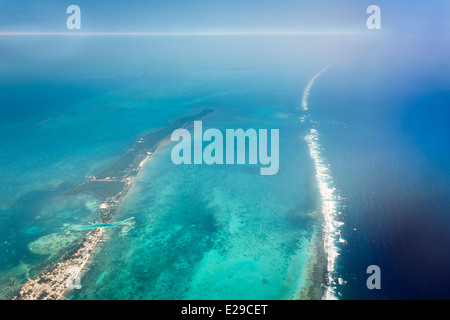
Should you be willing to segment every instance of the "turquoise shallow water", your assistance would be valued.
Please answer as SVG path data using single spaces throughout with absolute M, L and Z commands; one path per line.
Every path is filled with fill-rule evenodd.
M 1 39 L 0 45 L 10 63 L 0 65 L 0 178 L 0 298 L 11 298 L 23 282 L 56 262 L 63 252 L 98 224 L 99 199 L 91 194 L 68 195 L 70 188 L 119 158 L 140 136 L 207 107 L 216 111 L 204 121 L 204 128 L 275 128 L 280 130 L 280 170 L 277 176 L 260 176 L 258 166 L 174 166 L 170 160 L 171 144 L 163 147 L 149 159 L 107 231 L 106 236 L 82 280 L 82 289 L 67 294 L 71 299 L 287 299 L 296 298 L 308 277 L 308 261 L 316 256 L 311 243 L 323 226 L 317 182 L 305 135 L 314 126 L 319 133 L 322 160 L 343 203 L 342 243 L 337 244 L 336 277 L 342 277 L 337 293 L 342 298 L 448 297 L 448 245 L 448 124 L 448 70 L 444 68 L 449 41 L 431 37 L 427 46 L 419 46 L 413 37 L 378 39 L 377 47 L 357 37 L 304 37 L 174 37 L 98 39 Z M 367 292 L 365 267 L 378 262 L 385 271 L 385 292 Z M 341 61 L 317 78 L 309 94 L 310 117 L 302 124 L 301 97 L 310 80 L 326 66 Z
M 150 42 L 121 39 L 131 45 L 128 52 L 111 40 L 103 40 L 95 44 L 89 39 L 72 41 L 81 45 L 76 69 L 61 70 L 60 64 L 72 58 L 70 51 L 55 52 L 56 58 L 48 54 L 49 47 L 59 48 L 62 39 L 47 40 L 47 49 L 30 56 L 24 49 L 36 41 L 9 39 L 0 45 L 21 53 L 4 71 L 0 96 L 2 102 L 0 172 L 3 182 L 0 186 L 0 284 L 2 298 L 10 298 L 27 278 L 37 276 L 44 266 L 53 264 L 67 247 L 98 224 L 99 199 L 93 194 L 68 195 L 70 188 L 116 160 L 144 133 L 166 125 L 177 118 L 204 108 L 213 108 L 216 112 L 205 121 L 204 127 L 229 128 L 280 128 L 280 172 L 276 177 L 259 176 L 259 166 L 205 166 L 177 167 L 170 162 L 170 146 L 164 147 L 149 160 L 107 232 L 110 238 L 105 242 L 82 280 L 83 289 L 69 294 L 75 299 L 91 298 L 162 299 L 189 298 L 264 298 L 279 299 L 296 297 L 303 283 L 310 253 L 308 247 L 320 222 L 315 215 L 317 199 L 310 161 L 303 138 L 306 129 L 298 121 L 298 101 L 311 73 L 304 71 L 301 60 L 281 64 L 272 58 L 273 52 L 257 51 L 265 46 L 257 39 L 252 46 L 236 51 L 242 39 L 222 43 L 210 38 L 201 42 L 197 39 L 154 39 Z M 186 57 L 166 57 L 165 51 L 188 44 L 195 49 Z M 107 47 L 116 49 L 107 59 L 91 54 Z M 296 53 L 280 51 L 276 55 L 293 57 Z M 25 62 L 31 66 L 28 70 L 20 69 Z M 223 49 L 222 56 L 217 56 L 217 46 Z M 124 63 L 124 53 L 131 58 Z
M 222 99 L 241 101 L 247 108 L 245 112 L 234 109 L 217 109 L 216 113 L 204 120 L 204 127 L 228 128 L 271 127 L 281 128 L 281 158 L 283 162 L 278 176 L 268 177 L 259 175 L 259 166 L 174 166 L 170 159 L 171 145 L 165 146 L 150 158 L 118 214 L 117 219 L 134 218 L 136 223 L 133 229 L 124 234 L 120 229 L 113 232 L 83 278 L 83 288 L 72 293 L 72 298 L 82 299 L 291 299 L 297 296 L 306 277 L 306 269 L 310 256 L 309 248 L 319 220 L 313 217 L 315 206 L 314 177 L 311 173 L 311 162 L 302 139 L 303 131 L 296 118 L 277 111 L 287 111 L 282 100 L 274 107 L 271 97 L 253 88 L 254 92 L 230 94 Z M 264 99 L 271 108 L 260 108 L 260 101 Z M 98 278 L 105 272 L 109 272 L 99 285 Z

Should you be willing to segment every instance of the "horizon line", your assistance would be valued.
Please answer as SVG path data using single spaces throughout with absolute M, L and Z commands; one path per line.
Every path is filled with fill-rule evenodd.
M 73 32 L 0 32 L 0 37 L 39 36 L 91 36 L 227 36 L 240 35 L 244 36 L 261 35 L 340 35 L 361 34 L 361 32 L 345 32 L 335 31 L 313 32 L 291 31 L 269 32 L 266 31 L 258 32 L 247 31 L 243 32 L 78 32 Z

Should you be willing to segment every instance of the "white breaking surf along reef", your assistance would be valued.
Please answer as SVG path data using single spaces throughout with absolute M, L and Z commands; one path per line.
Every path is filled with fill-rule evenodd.
M 322 148 L 319 141 L 320 134 L 316 128 L 312 127 L 305 139 L 308 144 L 310 155 L 313 160 L 315 167 L 317 181 L 321 199 L 321 209 L 324 219 L 323 233 L 324 235 L 324 248 L 327 255 L 327 284 L 325 293 L 323 297 L 324 300 L 333 300 L 337 299 L 336 289 L 338 285 L 344 283 L 343 279 L 338 277 L 336 270 L 336 262 L 339 252 L 338 243 L 346 243 L 342 238 L 340 229 L 344 223 L 338 220 L 339 211 L 338 211 L 340 199 L 336 189 L 333 185 L 333 179 L 328 165 L 325 161 L 321 153 Z M 326 67 L 319 72 L 312 78 L 303 92 L 302 101 L 302 107 L 303 111 L 308 111 L 308 98 L 312 87 L 314 83 L 321 75 L 335 64 Z M 308 116 L 304 115 L 300 118 L 303 123 Z

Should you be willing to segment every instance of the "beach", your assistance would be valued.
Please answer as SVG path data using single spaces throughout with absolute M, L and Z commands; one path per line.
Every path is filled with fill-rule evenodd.
M 127 152 L 122 158 L 96 175 L 91 177 L 85 182 L 73 188 L 70 193 L 75 194 L 81 192 L 93 192 L 102 197 L 103 201 L 100 205 L 100 224 L 108 224 L 113 219 L 116 212 L 132 185 L 134 179 L 151 155 L 169 136 L 172 131 L 179 128 L 187 128 L 192 120 L 199 120 L 214 111 L 209 109 L 205 109 L 192 116 L 177 119 L 172 125 L 148 134 L 139 139 Z M 91 258 L 103 234 L 103 228 L 99 227 L 89 232 L 77 248 L 72 248 L 72 252 L 62 258 L 51 271 L 47 272 L 35 279 L 30 279 L 22 287 L 16 299 L 23 300 L 57 300 L 62 298 L 68 289 L 73 289 L 74 280 L 80 280 L 83 269 Z M 121 184 L 121 188 L 116 187 Z

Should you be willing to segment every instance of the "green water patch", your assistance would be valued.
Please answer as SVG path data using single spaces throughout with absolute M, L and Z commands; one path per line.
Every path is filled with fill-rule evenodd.
M 28 280 L 29 276 L 29 267 L 26 263 L 22 263 L 12 268 L 7 271 L 0 274 L 0 300 L 9 300 L 13 298 L 13 297 L 17 295 L 22 285 Z
M 102 283 L 104 279 L 104 277 L 109 273 L 105 271 L 105 272 L 102 273 L 98 279 L 96 283 L 98 285 Z
M 42 231 L 42 227 L 38 226 L 34 226 L 27 228 L 24 232 L 24 234 L 29 235 L 33 235 L 40 234 Z
M 62 250 L 66 248 L 75 240 L 80 236 L 80 233 L 74 233 L 68 232 L 66 233 L 54 233 L 43 236 L 32 242 L 28 245 L 28 249 L 33 253 L 43 255 L 47 255 L 54 256 L 61 252 Z

